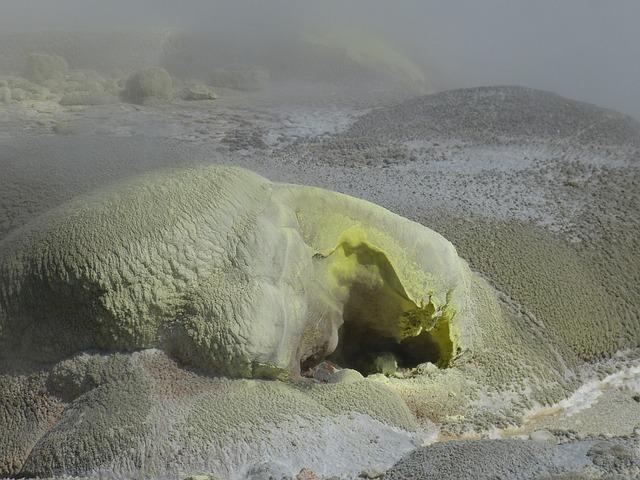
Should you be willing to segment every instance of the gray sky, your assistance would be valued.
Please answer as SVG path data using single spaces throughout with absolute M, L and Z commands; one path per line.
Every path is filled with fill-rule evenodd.
M 269 37 L 286 37 L 288 32 L 313 25 L 356 26 L 383 33 L 397 45 L 403 48 L 428 71 L 436 68 L 452 87 L 497 84 L 517 84 L 554 91 L 564 95 L 624 111 L 640 118 L 640 0 L 374 0 L 227 0 L 0 0 L 0 30 L 85 29 L 113 26 L 161 25 L 225 32 L 250 42 Z

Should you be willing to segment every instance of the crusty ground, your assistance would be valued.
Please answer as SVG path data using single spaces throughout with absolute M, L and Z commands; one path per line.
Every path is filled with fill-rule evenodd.
M 640 247 L 637 233 L 640 226 L 640 126 L 627 116 L 546 93 L 517 87 L 497 87 L 451 91 L 398 103 L 399 96 L 356 95 L 349 90 L 342 96 L 328 96 L 328 89 L 289 85 L 244 97 L 230 93 L 218 103 L 205 106 L 96 106 L 77 108 L 41 104 L 9 108 L 0 114 L 4 133 L 0 148 L 0 238 L 37 215 L 75 195 L 129 175 L 162 166 L 204 162 L 229 163 L 251 168 L 271 179 L 322 186 L 370 200 L 439 231 L 456 245 L 460 255 L 498 291 L 504 309 L 516 322 L 533 322 L 566 345 L 571 376 L 564 385 L 539 386 L 536 402 L 551 404 L 559 401 L 583 382 L 581 361 L 592 361 L 638 346 L 640 315 Z M 586 463 L 555 468 L 559 449 L 511 440 L 505 444 L 484 441 L 452 447 L 443 443 L 415 453 L 389 473 L 390 478 L 422 478 L 426 470 L 460 474 L 437 466 L 470 460 L 469 466 L 487 465 L 487 478 L 504 468 L 503 478 L 521 478 L 503 462 L 505 448 L 513 462 L 546 479 L 573 471 L 577 478 L 600 478 L 605 473 L 632 474 L 636 460 L 615 460 L 617 454 L 598 454 L 614 467 L 588 465 L 585 442 L 567 448 Z M 2 380 L 43 394 L 24 393 L 35 415 L 19 417 L 31 434 L 21 446 L 12 441 L 11 461 L 23 462 L 36 438 L 60 418 L 62 405 L 80 410 L 82 404 L 64 396 L 70 389 L 44 383 L 39 376 L 6 375 Z M 484 413 L 461 427 L 459 416 L 470 400 L 463 395 L 450 401 L 452 391 L 435 391 L 430 405 L 451 409 L 451 418 L 443 420 L 443 432 L 451 435 L 519 423 L 519 415 L 534 404 L 520 398 L 501 409 L 482 408 Z M 593 435 L 607 433 L 607 423 L 589 420 L 599 410 L 629 412 L 635 403 L 624 389 L 614 389 L 576 418 L 556 422 L 557 427 Z M 508 363 L 510 356 L 499 349 L 487 367 L 494 376 L 482 376 L 498 386 L 513 379 L 516 368 Z M 61 421 L 30 465 L 55 464 L 58 435 L 66 435 Z M 129 391 L 88 383 L 99 405 Z M 438 373 L 464 385 L 465 371 Z M 133 411 L 129 417 L 143 422 L 144 412 Z M 114 436 L 108 443 L 117 447 L 125 437 Z M 144 396 L 152 388 L 136 380 Z M 629 437 L 619 439 L 629 449 L 635 440 Z M 472 402 L 479 410 L 486 402 L 477 397 Z M 47 475 L 42 468 L 24 471 Z M 419 410 L 406 394 L 409 407 Z

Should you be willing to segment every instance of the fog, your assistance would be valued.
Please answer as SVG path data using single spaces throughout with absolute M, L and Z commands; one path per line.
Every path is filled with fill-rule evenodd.
M 416 63 L 434 82 L 437 90 L 480 85 L 515 84 L 553 91 L 563 95 L 619 110 L 640 117 L 640 30 L 637 26 L 640 16 L 640 3 L 635 0 L 617 0 L 610 2 L 591 0 L 538 1 L 528 0 L 477 0 L 439 1 L 407 0 L 396 2 L 377 0 L 345 1 L 255 0 L 251 1 L 173 0 L 1 0 L 0 28 L 3 33 L 52 30 L 101 30 L 117 28 L 168 27 L 206 35 L 216 53 L 226 51 L 231 59 L 246 56 L 250 62 L 267 55 L 273 61 L 279 48 L 293 42 L 299 32 L 320 29 L 357 28 L 382 36 Z M 282 55 L 285 60 L 290 52 L 284 47 Z

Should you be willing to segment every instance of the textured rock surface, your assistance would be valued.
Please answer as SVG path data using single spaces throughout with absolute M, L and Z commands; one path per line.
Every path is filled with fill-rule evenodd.
M 243 478 L 267 462 L 281 465 L 282 473 L 292 476 L 305 466 L 325 475 L 356 471 L 370 465 L 387 468 L 422 441 L 422 434 L 416 431 L 416 422 L 400 397 L 386 386 L 365 380 L 346 385 L 295 384 L 269 381 L 233 380 L 203 376 L 183 369 L 161 352 L 149 350 L 133 354 L 91 355 L 83 354 L 64 361 L 50 369 L 45 386 L 40 387 L 55 403 L 44 410 L 55 418 L 39 425 L 32 422 L 33 436 L 24 435 L 25 430 L 12 428 L 13 436 L 24 443 L 9 442 L 0 473 L 45 477 L 54 475 L 107 476 L 127 477 L 142 474 L 163 477 L 182 477 L 194 472 L 208 472 L 222 478 Z M 36 411 L 37 404 L 32 391 L 26 388 L 12 392 L 13 414 Z
M 513 87 L 495 87 L 447 92 L 366 113 L 358 107 L 375 105 L 371 96 L 329 95 L 327 90 L 286 84 L 280 89 L 246 95 L 227 91 L 217 102 L 192 102 L 188 111 L 180 105 L 87 108 L 83 113 L 33 110 L 19 122 L 8 117 L 18 103 L 1 112 L 0 237 L 22 235 L 25 224 L 81 192 L 150 169 L 199 161 L 243 165 L 278 181 L 317 185 L 363 197 L 441 232 L 496 290 L 488 290 L 483 282 L 469 286 L 482 318 L 470 348 L 446 370 L 427 362 L 395 379 L 377 375 L 362 381 L 355 372 L 348 382 L 319 384 L 210 379 L 177 366 L 161 352 L 80 355 L 56 364 L 7 371 L 2 381 L 21 395 L 3 404 L 5 419 L 16 419 L 29 435 L 11 433 L 0 438 L 11 446 L 5 465 L 23 465 L 32 447 L 51 430 L 51 437 L 28 458 L 29 468 L 44 475 L 63 471 L 69 452 L 77 450 L 83 460 L 72 464 L 78 473 L 96 471 L 137 475 L 147 466 L 156 472 L 176 470 L 176 477 L 202 472 L 227 477 L 232 464 L 239 478 L 272 470 L 292 477 L 305 466 L 324 476 L 347 472 L 353 478 L 364 469 L 386 469 L 416 444 L 413 428 L 439 426 L 440 440 L 465 435 L 500 435 L 520 424 L 525 437 L 543 427 L 571 444 L 586 435 L 630 435 L 639 424 L 636 402 L 638 369 L 633 350 L 623 362 L 616 350 L 638 347 L 638 231 L 640 210 L 637 123 L 625 116 L 543 92 Z M 518 472 L 508 472 L 498 452 L 529 472 L 540 478 L 633 478 L 635 436 L 604 441 L 599 438 L 577 456 L 566 446 L 510 442 L 506 451 L 493 441 L 488 443 L 473 467 L 490 476 L 502 471 L 505 478 L 518 478 Z M 108 432 L 86 447 L 64 434 L 82 414 L 86 427 Z M 444 474 L 452 471 L 448 460 L 465 465 L 466 450 L 440 449 L 422 459 L 430 465 L 441 462 Z M 587 465 L 550 470 L 546 447 Z M 59 115 L 76 133 L 63 137 L 50 135 L 49 115 Z M 133 447 L 109 429 L 109 419 L 132 426 Z M 266 397 L 259 419 L 241 408 L 257 409 L 255 395 Z M 137 406 L 119 418 L 113 405 L 128 401 Z M 135 395 L 117 382 L 118 378 L 140 384 Z M 169 433 L 160 428 L 168 419 L 184 419 Z M 56 426 L 65 406 L 73 413 L 59 430 Z M 17 93 L 40 87 L 20 78 Z M 220 141 L 233 136 L 252 139 L 239 145 Z M 177 435 L 186 446 L 182 451 L 171 450 Z M 283 107 L 277 103 L 294 98 L 299 105 Z M 107 396 L 112 384 L 124 394 Z M 599 363 L 581 360 L 614 356 Z M 203 460 L 222 457 L 224 465 Z M 108 399 L 103 412 L 94 405 Z M 203 445 L 189 443 L 192 433 Z M 136 419 L 142 414 L 147 420 L 144 427 Z M 246 415 L 256 427 L 241 423 Z M 167 404 L 168 396 L 185 399 Z M 337 470 L 327 468 L 328 455 Z M 414 472 L 425 472 L 418 461 Z M 237 438 L 254 438 L 250 445 Z M 271 463 L 270 451 L 280 452 Z M 178 472 L 181 462 L 190 468 Z
M 2 240 L 0 321 L 3 356 L 17 355 L 34 360 L 56 360 L 85 349 L 127 350 L 157 346 L 166 349 L 191 365 L 236 376 L 268 376 L 296 373 L 305 359 L 331 353 L 338 343 L 338 330 L 349 311 L 365 326 L 397 342 L 430 331 L 445 365 L 451 358 L 451 349 L 462 349 L 466 304 L 475 301 L 466 294 L 469 272 L 451 244 L 436 233 L 366 202 L 318 189 L 274 184 L 250 172 L 224 167 L 206 167 L 151 174 L 65 205 Z M 361 302 L 372 291 L 379 300 Z
M 569 142 L 586 145 L 599 143 L 609 145 L 640 146 L 640 124 L 629 116 L 589 104 L 566 99 L 550 92 L 511 86 L 495 87 L 494 86 L 448 91 L 411 100 L 398 105 L 376 110 L 358 120 L 345 135 L 387 139 L 390 135 L 396 140 L 450 140 L 455 139 L 468 143 L 487 145 L 520 141 Z M 387 127 L 395 130 L 392 134 Z
M 489 440 L 484 442 L 470 441 L 439 443 L 417 450 L 386 472 L 384 479 L 400 480 L 419 479 L 473 479 L 484 480 L 499 478 L 518 480 L 535 479 L 539 480 L 556 479 L 588 479 L 615 478 L 607 475 L 620 475 L 624 478 L 635 478 L 638 473 L 638 454 L 627 441 L 624 446 L 621 442 L 609 441 L 600 442 L 593 440 L 558 445 L 519 440 Z
M 0 476 L 18 473 L 38 440 L 62 417 L 63 405 L 54 395 L 47 392 L 44 376 L 11 375 L 4 373 L 0 373 L 0 439 Z

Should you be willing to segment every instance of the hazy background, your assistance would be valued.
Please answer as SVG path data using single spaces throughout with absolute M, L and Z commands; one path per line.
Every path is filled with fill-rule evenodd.
M 401 0 L 318 1 L 286 0 L 0 0 L 0 28 L 2 32 L 33 30 L 84 30 L 119 27 L 165 26 L 196 31 L 215 32 L 217 41 L 228 42 L 229 47 L 259 54 L 265 44 L 284 44 L 299 30 L 317 27 L 358 27 L 382 34 L 419 64 L 427 74 L 432 70 L 446 88 L 496 84 L 517 84 L 554 91 L 564 95 L 620 110 L 640 118 L 640 0 L 459 0 L 455 1 Z

